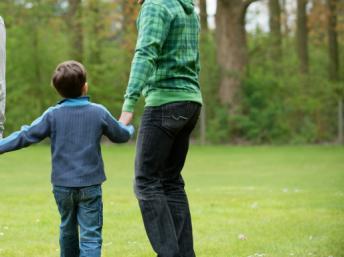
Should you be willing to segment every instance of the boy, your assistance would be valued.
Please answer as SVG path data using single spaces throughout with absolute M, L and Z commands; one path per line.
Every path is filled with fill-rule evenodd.
M 101 136 L 105 135 L 113 142 L 119 143 L 128 141 L 134 133 L 133 125 L 125 126 L 112 117 L 105 107 L 90 102 L 87 96 L 88 86 L 86 82 L 86 72 L 82 64 L 75 61 L 67 61 L 59 65 L 53 74 L 52 83 L 60 95 L 65 98 L 55 106 L 50 108 L 29 126 L 25 126 L 19 131 L 0 141 L 0 154 L 22 148 L 38 142 L 47 137 L 51 138 L 52 164 L 52 172 L 51 181 L 53 185 L 53 193 L 61 216 L 60 235 L 60 241 L 61 257 L 101 257 L 102 233 L 102 196 L 101 185 L 106 179 L 104 171 L 100 145 Z

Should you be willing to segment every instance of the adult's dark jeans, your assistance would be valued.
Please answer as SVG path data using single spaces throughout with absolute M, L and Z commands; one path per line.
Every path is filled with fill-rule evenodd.
M 99 257 L 101 256 L 103 216 L 102 197 L 102 191 L 100 185 L 77 188 L 54 186 L 53 191 L 60 215 L 61 215 L 60 236 L 60 243 L 61 257 Z
M 134 190 L 139 203 L 147 235 L 155 252 L 161 257 L 195 257 L 193 246 L 192 226 L 191 218 L 187 196 L 184 189 L 185 184 L 181 174 L 185 161 L 188 152 L 190 135 L 195 126 L 199 116 L 201 108 L 200 104 L 193 102 L 177 102 L 155 107 L 146 107 L 142 118 L 137 141 L 137 149 L 135 165 L 135 183 Z

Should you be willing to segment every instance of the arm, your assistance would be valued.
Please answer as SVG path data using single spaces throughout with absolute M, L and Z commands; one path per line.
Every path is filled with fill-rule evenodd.
M 0 154 L 20 149 L 41 141 L 45 138 L 50 136 L 51 127 L 50 124 L 51 124 L 50 120 L 51 116 L 50 113 L 51 109 L 48 109 L 43 115 L 34 121 L 31 125 L 27 126 L 27 125 L 22 127 L 21 130 L 13 133 L 9 136 L 0 141 Z
M 135 104 L 140 96 L 142 90 L 148 79 L 153 73 L 156 67 L 157 60 L 169 31 L 172 17 L 166 8 L 160 5 L 149 2 L 145 2 L 142 7 L 138 23 L 138 38 L 134 58 L 132 62 L 131 71 L 128 85 L 122 110 L 125 112 L 133 112 Z
M 104 108 L 105 112 L 105 113 L 103 121 L 104 135 L 106 135 L 112 142 L 117 143 L 123 143 L 128 141 L 133 136 L 134 132 L 134 127 L 131 125 L 126 126 L 123 124 L 119 122 L 113 117 L 109 111 Z

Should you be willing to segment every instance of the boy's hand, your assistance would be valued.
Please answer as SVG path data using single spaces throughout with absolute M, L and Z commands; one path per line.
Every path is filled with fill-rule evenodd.
M 128 125 L 132 122 L 133 118 L 133 113 L 131 112 L 122 112 L 122 113 L 119 119 L 119 122 L 123 123 L 124 125 Z

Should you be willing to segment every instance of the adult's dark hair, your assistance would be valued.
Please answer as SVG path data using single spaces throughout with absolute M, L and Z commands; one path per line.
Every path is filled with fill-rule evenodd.
M 61 96 L 67 98 L 74 98 L 78 97 L 82 95 L 82 89 L 86 82 L 86 71 L 83 65 L 76 61 L 67 61 L 58 65 L 54 73 L 52 78 L 52 82 L 54 86 Z

